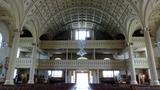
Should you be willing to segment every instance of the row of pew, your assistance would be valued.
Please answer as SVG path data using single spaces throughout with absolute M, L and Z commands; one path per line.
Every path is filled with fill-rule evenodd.
M 75 86 L 75 84 L 70 83 L 66 84 L 64 83 L 61 83 L 57 84 L 37 84 L 31 85 L 27 84 L 21 85 L 23 84 L 19 85 L 2 85 L 0 86 L 0 90 L 74 90 Z
M 160 90 L 160 86 L 156 86 L 146 85 L 134 85 L 120 84 L 111 84 L 113 85 L 109 84 L 90 84 L 90 86 L 91 90 Z
M 76 90 L 76 85 L 71 83 L 66 84 L 64 83 L 61 83 L 57 84 L 38 84 L 30 85 L 26 84 L 22 85 L 0 85 L 0 90 Z M 160 86 L 156 86 L 144 85 L 135 85 L 119 84 L 89 84 L 91 90 L 160 90 Z

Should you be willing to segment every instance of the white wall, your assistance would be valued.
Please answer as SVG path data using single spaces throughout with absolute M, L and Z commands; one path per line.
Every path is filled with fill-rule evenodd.
M 8 48 L 0 48 L 0 63 L 4 64 L 3 65 L 3 67 L 1 69 L 2 71 L 0 73 L 0 78 L 4 78 L 4 77 L 6 74 L 6 70 L 4 66 L 5 64 L 6 58 L 6 57 L 10 57 L 9 56 L 10 49 Z
M 5 74 L 6 71 L 4 67 L 5 61 L 7 56 L 8 58 L 9 56 L 10 49 L 7 47 L 1 48 L 0 46 L 0 63 L 4 64 L 3 65 L 3 68 L 1 68 L 2 71 L 0 73 L 0 78 L 4 78 L 4 76 L 6 73 Z M 5 25 L 6 24 L 0 21 L 0 32 L 2 35 L 2 41 L 5 41 L 7 44 L 9 41 L 9 32 L 8 27 Z
M 157 70 L 158 77 L 160 80 L 160 69 Z
M 5 57 L 9 57 L 9 53 L 10 49 L 8 48 L 0 48 L 0 63 L 2 60 L 2 63 L 5 59 Z
M 3 41 L 9 42 L 9 32 L 7 31 L 9 31 L 6 25 L 2 22 L 0 22 L 0 33 L 2 33 L 3 39 Z
M 156 47 L 154 49 L 153 47 L 155 57 L 160 57 L 160 48 Z

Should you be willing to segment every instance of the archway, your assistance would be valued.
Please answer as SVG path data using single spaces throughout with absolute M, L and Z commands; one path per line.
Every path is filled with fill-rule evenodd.
M 88 86 L 89 80 L 89 73 L 87 72 L 77 72 L 76 75 L 76 79 L 77 89 L 75 90 L 81 89 L 85 89 L 89 88 L 89 84 Z

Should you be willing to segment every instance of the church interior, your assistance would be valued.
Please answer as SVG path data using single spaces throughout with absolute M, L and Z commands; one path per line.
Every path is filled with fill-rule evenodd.
M 160 90 L 160 0 L 0 0 L 0 90 Z

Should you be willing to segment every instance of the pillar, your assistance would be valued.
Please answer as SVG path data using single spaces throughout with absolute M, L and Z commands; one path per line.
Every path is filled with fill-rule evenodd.
M 97 69 L 97 83 L 99 83 L 99 69 Z
M 148 78 L 150 83 L 151 77 L 151 73 L 149 72 L 151 72 L 149 68 L 148 71 Z
M 68 83 L 68 73 L 67 75 L 68 72 L 66 68 L 65 73 L 65 83 Z
M 93 59 L 96 60 L 96 56 L 95 52 L 96 52 L 94 47 L 93 55 Z
M 149 30 L 146 26 L 144 29 L 144 36 L 146 45 L 148 60 L 149 66 L 151 77 L 151 79 L 150 84 L 153 85 L 159 85 L 158 77 L 156 67 L 154 55 L 154 53 L 153 49 L 150 35 Z
M 131 82 L 129 83 L 133 84 L 137 84 L 136 77 L 136 72 L 134 66 L 134 61 L 133 57 L 134 53 L 133 55 L 133 49 L 132 44 L 134 43 L 129 43 L 129 63 L 131 76 Z
M 66 50 L 66 60 L 68 60 L 68 47 Z
M 68 76 L 67 77 L 69 78 L 67 79 L 68 83 L 71 83 L 72 71 L 70 69 L 68 72 Z
M 14 34 L 14 38 L 13 39 L 11 51 L 9 59 L 9 63 L 8 68 L 6 79 L 4 84 L 7 85 L 13 85 L 14 84 L 13 80 L 14 76 L 13 78 L 14 74 L 15 64 L 18 48 L 20 35 L 20 32 L 15 32 Z
M 93 70 L 92 71 L 93 83 L 97 83 L 96 80 L 97 82 L 96 72 L 97 71 Z
M 33 46 L 32 53 L 32 58 L 31 56 L 32 67 L 31 65 L 30 70 L 29 77 L 28 84 L 34 84 L 34 78 L 36 65 L 36 57 L 37 47 L 35 43 Z

